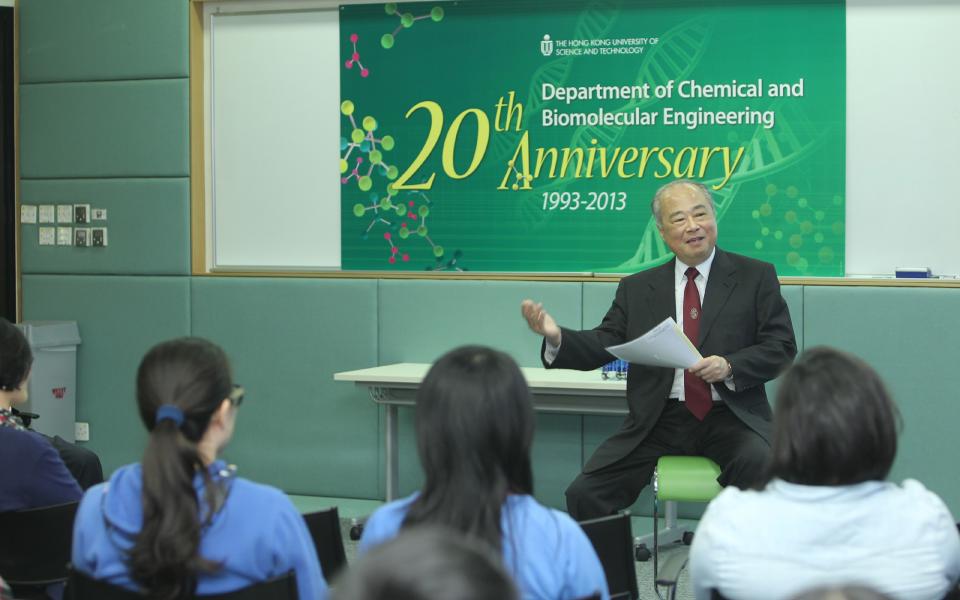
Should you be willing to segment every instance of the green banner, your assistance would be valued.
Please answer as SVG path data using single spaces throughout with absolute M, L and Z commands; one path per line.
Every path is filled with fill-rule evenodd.
M 460 270 L 490 272 L 635 272 L 663 262 L 671 256 L 651 219 L 650 202 L 657 187 L 678 177 L 702 181 L 714 191 L 721 247 L 774 263 L 782 276 L 842 276 L 844 272 L 845 126 L 845 21 L 843 0 L 781 3 L 741 0 L 721 5 L 716 2 L 559 1 L 546 5 L 534 0 L 476 2 L 398 3 L 341 6 L 341 190 L 342 268 L 349 270 Z

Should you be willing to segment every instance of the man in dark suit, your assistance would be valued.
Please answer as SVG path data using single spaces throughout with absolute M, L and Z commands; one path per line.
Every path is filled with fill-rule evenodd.
M 771 412 L 764 386 L 792 361 L 797 349 L 789 313 L 773 265 L 716 248 L 717 226 L 713 197 L 705 186 L 688 180 L 677 180 L 658 189 L 651 205 L 661 236 L 677 257 L 665 264 L 621 279 L 612 306 L 599 326 L 591 330 L 577 331 L 559 327 L 542 305 L 526 299 L 520 308 L 531 329 L 544 337 L 542 356 L 545 367 L 592 370 L 614 359 L 604 348 L 636 339 L 668 317 L 676 319 L 689 337 L 696 330 L 693 342 L 704 358 L 686 370 L 630 364 L 627 380 L 628 414 L 619 431 L 600 445 L 566 493 L 569 514 L 579 520 L 608 515 L 631 505 L 651 478 L 658 457 L 669 454 L 700 455 L 713 459 L 721 467 L 720 484 L 747 487 L 760 477 L 770 446 Z

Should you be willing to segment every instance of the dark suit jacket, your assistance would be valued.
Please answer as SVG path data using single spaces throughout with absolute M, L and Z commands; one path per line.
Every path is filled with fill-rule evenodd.
M 703 356 L 716 355 L 725 357 L 733 367 L 734 392 L 721 382 L 713 385 L 734 414 L 764 438 L 769 440 L 772 414 L 763 385 L 778 375 L 792 360 L 796 353 L 796 344 L 788 308 L 780 292 L 774 265 L 717 249 L 707 281 L 697 347 Z M 612 305 L 599 326 L 592 330 L 578 331 L 563 329 L 560 349 L 556 359 L 547 368 L 592 370 L 615 359 L 603 348 L 632 340 L 642 335 L 668 317 L 676 318 L 675 259 L 663 265 L 623 278 L 620 283 Z M 627 381 L 628 414 L 620 430 L 600 446 L 584 467 L 585 473 L 598 470 L 626 456 L 641 443 L 658 420 L 673 383 L 675 369 L 630 364 Z

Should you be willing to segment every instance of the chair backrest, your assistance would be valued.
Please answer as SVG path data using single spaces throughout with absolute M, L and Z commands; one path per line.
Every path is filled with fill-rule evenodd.
M 340 521 L 337 507 L 332 507 L 327 509 L 303 515 L 305 521 L 314 543 L 325 580 L 330 582 L 346 564 L 346 558 L 341 529 Z
M 604 569 L 611 597 L 635 599 L 639 597 L 636 576 L 636 569 L 634 557 L 632 528 L 629 512 L 624 511 L 619 514 L 580 522 L 581 526 L 593 545 Z
M 143 593 L 126 589 L 104 581 L 94 579 L 79 571 L 71 568 L 64 596 L 64 600 L 143 600 L 148 597 Z M 221 594 L 195 596 L 199 600 L 298 600 L 298 594 L 295 573 L 291 571 L 284 575 L 267 581 L 254 584 L 234 591 Z
M 59 505 L 0 513 L 0 573 L 9 585 L 46 585 L 66 580 L 71 550 L 74 517 L 78 506 L 78 501 Z

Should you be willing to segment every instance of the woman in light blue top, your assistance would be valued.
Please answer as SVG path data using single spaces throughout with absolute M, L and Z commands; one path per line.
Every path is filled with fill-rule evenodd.
M 532 402 L 524 377 L 514 361 L 504 353 L 480 346 L 467 346 L 453 350 L 439 359 L 431 368 L 418 391 L 415 424 L 418 452 L 425 474 L 425 485 L 419 493 L 383 506 L 366 523 L 360 545 L 361 553 L 397 535 L 400 529 L 425 524 L 440 525 L 485 543 L 502 557 L 505 567 L 514 577 L 525 599 L 570 600 L 598 593 L 606 600 L 609 596 L 604 572 L 592 545 L 577 523 L 564 513 L 544 507 L 533 498 L 533 480 L 530 456 L 534 425 Z
M 761 490 L 725 489 L 708 507 L 696 531 L 690 557 L 690 571 L 697 600 L 706 600 L 713 589 L 734 600 L 775 600 L 789 598 L 814 586 L 866 585 L 899 600 L 940 599 L 960 578 L 960 540 L 952 515 L 939 497 L 914 479 L 900 485 L 886 481 L 897 452 L 898 412 L 880 378 L 870 366 L 853 356 L 830 348 L 815 348 L 804 353 L 781 381 L 775 408 L 772 453 L 767 481 Z
M 326 587 L 312 540 L 302 518 L 282 491 L 241 478 L 217 456 L 232 437 L 238 407 L 243 399 L 242 389 L 233 384 L 226 356 L 218 346 L 200 338 L 182 338 L 159 344 L 146 353 L 137 373 L 137 398 L 140 415 L 150 434 L 142 462 L 119 468 L 107 483 L 94 486 L 84 495 L 75 520 L 72 561 L 78 571 L 126 588 L 146 591 L 150 598 L 168 600 L 229 592 L 294 571 L 301 600 L 317 600 L 326 597 Z

